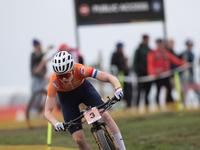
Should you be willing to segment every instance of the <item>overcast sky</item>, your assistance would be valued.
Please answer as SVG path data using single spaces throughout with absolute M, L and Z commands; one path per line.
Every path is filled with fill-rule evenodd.
M 0 88 L 13 87 L 23 87 L 29 89 L 30 87 L 30 56 L 33 48 L 32 45 L 32 38 L 38 38 L 42 43 L 42 47 L 45 48 L 50 44 L 54 45 L 54 51 L 56 51 L 61 43 L 65 42 L 71 47 L 76 47 L 75 25 L 74 14 L 74 8 L 72 0 L 11 0 L 0 0 L 0 61 L 0 67 L 1 71 L 0 80 Z M 129 23 L 106 25 L 88 26 L 80 27 L 78 31 L 80 43 L 80 50 L 83 55 L 86 65 L 91 65 L 97 62 L 98 56 L 98 52 L 102 50 L 103 62 L 103 69 L 107 70 L 110 64 L 110 59 L 113 51 L 114 51 L 116 43 L 119 41 L 123 42 L 125 46 L 124 49 L 125 53 L 129 58 L 131 64 L 133 53 L 135 49 L 141 41 L 141 35 L 146 32 L 150 37 L 150 44 L 151 48 L 155 48 L 155 39 L 159 37 L 163 38 L 163 26 L 162 22 L 144 22 L 142 23 Z M 167 37 L 175 39 L 175 49 L 178 54 L 183 51 L 185 47 L 184 43 L 187 38 L 193 39 L 194 43 L 194 53 L 197 60 L 199 56 L 200 45 L 198 40 L 200 39 L 200 19 L 200 0 L 164 0 L 165 8 L 166 25 L 167 31 Z M 53 72 L 49 66 L 49 73 Z

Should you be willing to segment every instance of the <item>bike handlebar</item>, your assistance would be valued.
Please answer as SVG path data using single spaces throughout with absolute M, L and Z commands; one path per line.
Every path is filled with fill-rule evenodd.
M 109 100 L 105 102 L 105 103 L 98 106 L 97 107 L 98 110 L 105 106 L 106 106 L 103 111 L 108 110 L 118 101 L 120 101 L 120 99 L 117 99 L 115 96 L 110 99 L 109 97 L 107 97 L 108 99 Z M 69 121 L 70 122 L 64 123 L 64 125 L 65 129 L 74 128 L 75 128 L 80 124 L 78 123 L 74 123 L 80 119 L 82 119 L 84 116 L 84 114 L 81 114 L 81 115 L 73 120 Z

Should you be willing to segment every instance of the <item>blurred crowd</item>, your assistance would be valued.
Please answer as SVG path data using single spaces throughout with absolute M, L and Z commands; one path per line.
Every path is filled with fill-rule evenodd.
M 125 76 L 130 76 L 131 72 L 135 74 L 137 79 L 137 85 L 135 89 L 131 84 L 131 81 L 127 82 L 127 79 L 124 83 L 125 96 L 124 99 L 127 103 L 126 107 L 130 107 L 134 105 L 138 107 L 140 103 L 141 97 L 141 93 L 144 93 L 144 97 L 145 105 L 149 105 L 150 100 L 149 99 L 149 94 L 152 87 L 152 83 L 156 85 L 156 92 L 155 99 L 157 104 L 160 104 L 161 100 L 160 99 L 160 92 L 163 85 L 166 89 L 165 103 L 170 103 L 175 101 L 172 95 L 172 90 L 174 87 L 174 72 L 176 72 L 180 75 L 181 83 L 181 87 L 185 86 L 181 92 L 184 101 L 184 96 L 185 92 L 183 90 L 189 86 L 196 92 L 199 97 L 199 86 L 195 83 L 193 67 L 194 59 L 193 47 L 194 43 L 191 39 L 187 39 L 185 43 L 185 49 L 178 55 L 174 49 L 174 43 L 173 39 L 168 39 L 166 40 L 159 38 L 155 40 L 156 48 L 150 48 L 149 43 L 149 35 L 144 34 L 141 38 L 141 42 L 138 46 L 137 49 L 133 50 L 133 58 L 131 66 L 128 66 L 127 59 L 128 59 L 124 54 L 123 43 L 118 43 L 116 46 L 116 51 L 113 53 L 111 61 L 111 67 L 116 66 L 118 73 L 123 72 Z M 184 73 L 186 70 L 188 74 L 185 78 Z M 135 97 L 133 97 L 134 90 L 137 93 Z
M 173 39 L 169 39 L 165 40 L 160 38 L 156 39 L 156 47 L 152 49 L 149 45 L 149 35 L 146 34 L 141 37 L 141 42 L 138 46 L 137 49 L 133 50 L 133 60 L 131 60 L 132 64 L 130 65 L 128 62 L 128 57 L 125 56 L 124 48 L 124 44 L 121 42 L 117 43 L 114 51 L 111 57 L 111 73 L 116 76 L 120 76 L 119 75 L 127 77 L 134 73 L 137 78 L 137 87 L 133 89 L 132 81 L 122 81 L 123 88 L 125 92 L 124 100 L 126 103 L 126 107 L 130 107 L 134 105 L 139 106 L 141 97 L 141 93 L 145 93 L 144 95 L 145 105 L 149 105 L 149 94 L 153 83 L 156 85 L 157 91 L 155 98 L 157 104 L 161 103 L 159 99 L 160 91 L 162 86 L 166 87 L 167 91 L 166 98 L 166 103 L 174 102 L 175 101 L 172 96 L 173 82 L 173 74 L 176 70 L 180 66 L 187 69 L 189 74 L 187 79 L 183 78 L 183 72 L 178 72 L 183 83 L 184 83 L 186 79 L 188 84 L 195 84 L 193 67 L 187 67 L 193 65 L 195 57 L 193 51 L 193 41 L 189 39 L 185 41 L 185 49 L 178 55 L 174 49 L 174 43 Z M 33 50 L 31 56 L 31 71 L 32 83 L 31 90 L 33 95 L 37 90 L 44 88 L 47 79 L 46 74 L 47 70 L 46 67 L 46 63 L 50 61 L 52 57 L 44 59 L 44 55 L 54 47 L 49 45 L 46 50 L 42 50 L 41 43 L 38 39 L 33 39 Z M 66 44 L 64 43 L 59 46 L 58 51 L 66 51 L 70 53 L 73 57 L 75 61 L 84 65 L 84 61 L 83 57 L 77 48 L 71 48 Z M 133 97 L 133 92 L 137 93 L 135 97 Z M 155 78 L 150 78 L 153 76 Z M 184 94 L 184 92 L 181 93 Z

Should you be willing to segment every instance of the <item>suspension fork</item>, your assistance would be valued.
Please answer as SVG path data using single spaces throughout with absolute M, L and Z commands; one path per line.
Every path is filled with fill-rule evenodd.
M 98 121 L 97 121 L 92 124 L 93 126 L 91 128 L 91 132 L 93 135 L 98 146 L 100 150 L 104 150 L 103 149 L 101 146 L 97 136 L 96 133 L 97 130 L 101 129 L 101 123 Z
M 109 135 L 114 146 L 116 150 L 120 150 L 119 149 L 118 145 L 113 135 L 108 126 L 106 122 L 100 123 L 102 122 L 96 121 L 98 122 L 93 123 L 93 125 L 91 129 L 91 131 L 96 141 L 97 145 L 98 145 L 100 150 L 103 150 L 100 144 L 95 131 L 98 131 L 96 130 L 101 129 L 101 126 L 105 126 L 104 127 L 106 131 Z
M 108 126 L 106 122 L 104 122 L 104 126 L 111 139 L 114 146 L 116 150 L 120 150 L 118 145 L 113 135 Z

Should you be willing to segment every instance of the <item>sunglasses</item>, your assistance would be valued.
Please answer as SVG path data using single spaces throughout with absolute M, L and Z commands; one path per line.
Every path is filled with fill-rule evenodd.
M 73 70 L 71 71 L 61 75 L 57 75 L 58 78 L 62 80 L 64 78 L 68 79 L 69 78 L 70 78 L 74 71 Z

